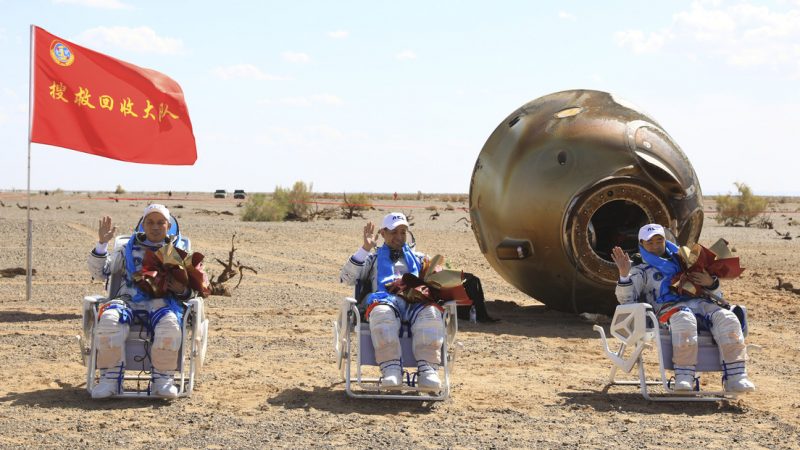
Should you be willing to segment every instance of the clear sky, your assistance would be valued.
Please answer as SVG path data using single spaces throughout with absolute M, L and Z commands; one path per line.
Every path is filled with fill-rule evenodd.
M 692 161 L 705 195 L 735 191 L 734 181 L 749 183 L 756 194 L 800 195 L 800 0 L 748 1 L 405 1 L 256 1 L 0 0 L 0 189 L 26 188 L 30 24 L 37 25 L 60 37 L 129 62 L 163 72 L 183 86 L 197 141 L 198 162 L 190 167 L 153 166 L 119 162 L 74 151 L 33 144 L 31 189 L 112 190 L 119 184 L 128 190 L 210 191 L 217 188 L 268 191 L 300 180 L 313 183 L 315 191 L 380 192 L 467 192 L 473 165 L 488 136 L 509 113 L 530 100 L 560 90 L 585 88 L 611 92 L 645 110 L 669 132 Z M 387 167 L 407 167 L 401 175 L 387 176 Z

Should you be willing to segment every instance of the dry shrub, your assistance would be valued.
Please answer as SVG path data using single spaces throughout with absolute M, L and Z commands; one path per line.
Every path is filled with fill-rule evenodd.
M 122 186 L 118 184 L 115 191 L 115 194 L 124 194 L 126 191 Z
M 455 208 L 451 205 L 448 203 L 447 205 L 446 203 L 445 210 L 448 211 L 453 211 Z
M 369 199 L 373 200 L 393 200 L 393 193 L 369 193 Z M 335 198 L 339 198 L 341 197 L 337 197 Z
M 770 229 L 774 229 L 774 223 L 771 218 L 765 216 L 761 216 L 755 223 L 755 227 L 759 228 Z
M 353 194 L 348 197 L 345 193 L 344 196 L 344 201 L 341 208 L 343 216 L 348 219 L 352 219 L 354 216 L 359 217 L 363 217 L 359 211 L 365 211 L 373 207 L 368 196 L 364 193 L 360 193 L 358 194 Z
M 257 222 L 270 221 L 282 221 L 286 217 L 287 211 L 284 205 L 279 204 L 271 198 L 268 198 L 266 194 L 261 193 L 250 196 L 244 205 L 241 214 L 241 220 L 246 222 L 253 221 Z
M 735 226 L 741 221 L 746 228 L 760 215 L 764 213 L 768 204 L 767 199 L 763 197 L 755 196 L 749 186 L 742 182 L 735 182 L 739 195 L 734 195 L 728 194 L 716 197 L 717 211 L 716 222 L 722 223 L 726 226 Z
M 429 211 L 437 211 L 437 207 L 434 205 L 430 205 L 425 207 L 425 209 Z
M 308 220 L 311 210 L 312 190 L 313 184 L 309 183 L 308 186 L 305 182 L 296 181 L 291 190 L 278 187 L 276 187 L 273 197 L 275 202 L 286 207 L 287 213 L 285 220 L 297 220 L 304 221 Z
M 244 205 L 241 215 L 242 221 L 272 221 L 295 220 L 305 221 L 310 218 L 312 194 L 312 184 L 307 184 L 298 180 L 291 189 L 277 186 L 271 199 L 264 194 L 253 194 Z
M 439 201 L 447 203 L 461 203 L 467 201 L 467 195 L 463 194 L 446 193 L 444 194 L 439 194 L 432 197 L 436 198 Z

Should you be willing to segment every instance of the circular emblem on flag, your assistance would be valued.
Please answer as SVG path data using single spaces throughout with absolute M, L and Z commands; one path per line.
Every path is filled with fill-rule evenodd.
M 50 49 L 50 54 L 54 62 L 59 65 L 64 67 L 69 66 L 74 63 L 74 55 L 66 44 L 55 39 L 51 44 Z

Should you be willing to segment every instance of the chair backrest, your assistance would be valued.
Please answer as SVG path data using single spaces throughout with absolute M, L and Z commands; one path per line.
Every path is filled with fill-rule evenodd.
M 647 331 L 647 321 L 646 312 L 652 306 L 642 303 L 631 303 L 617 306 L 610 327 L 610 334 L 627 345 L 633 346 L 643 338 Z
M 357 304 L 361 304 L 364 298 L 371 293 L 371 288 L 369 280 L 358 279 L 354 287 L 354 297 L 357 301 Z

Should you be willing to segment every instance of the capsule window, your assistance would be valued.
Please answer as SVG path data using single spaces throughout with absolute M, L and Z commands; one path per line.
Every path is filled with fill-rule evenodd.
M 593 214 L 588 231 L 590 244 L 594 252 L 601 258 L 612 263 L 611 252 L 614 246 L 619 246 L 630 255 L 638 252 L 638 231 L 641 226 L 649 222 L 648 216 L 642 208 L 631 202 L 624 200 L 614 200 L 604 204 Z

